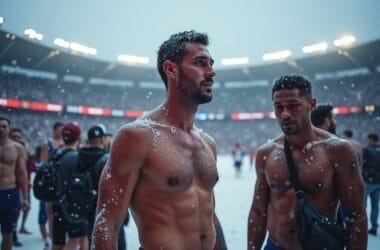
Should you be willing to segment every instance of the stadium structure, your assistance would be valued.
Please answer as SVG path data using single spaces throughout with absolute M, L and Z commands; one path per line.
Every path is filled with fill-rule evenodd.
M 31 144 L 35 145 L 48 138 L 53 121 L 77 121 L 85 130 L 95 123 L 104 123 L 113 133 L 122 125 L 142 115 L 144 111 L 150 110 L 163 101 L 165 94 L 165 88 L 155 68 L 136 66 L 106 61 L 50 46 L 14 34 L 0 29 L 0 111 L 12 119 L 13 125 L 26 129 L 25 134 Z M 196 117 L 197 125 L 212 135 L 216 140 L 220 153 L 226 153 L 235 142 L 240 142 L 248 148 L 256 149 L 259 145 L 280 132 L 272 113 L 271 85 L 273 80 L 284 74 L 302 74 L 312 81 L 314 94 L 320 103 L 332 103 L 339 122 L 338 132 L 348 128 L 354 130 L 357 140 L 365 142 L 366 134 L 370 131 L 378 132 L 380 121 L 380 39 L 367 43 L 301 58 L 294 58 L 266 64 L 233 67 L 216 70 L 217 74 L 214 85 L 213 102 L 200 106 Z

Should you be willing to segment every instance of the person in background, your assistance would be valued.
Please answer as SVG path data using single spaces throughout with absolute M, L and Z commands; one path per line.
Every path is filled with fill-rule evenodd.
M 1 115 L 0 120 L 0 221 L 2 237 L 1 248 L 3 250 L 8 250 L 12 249 L 12 234 L 16 229 L 16 225 L 20 210 L 20 205 L 23 211 L 29 210 L 28 183 L 26 165 L 26 154 L 25 150 L 21 144 L 10 139 L 9 135 L 11 123 L 9 119 Z M 16 187 L 16 182 L 19 183 L 21 191 L 21 203 L 20 200 L 20 193 Z
M 378 222 L 379 206 L 380 184 L 380 145 L 378 142 L 378 134 L 374 133 L 370 133 L 367 137 L 368 141 L 368 145 L 363 148 L 363 176 L 365 183 L 365 194 L 366 202 L 369 195 L 370 199 L 371 208 L 370 213 L 370 221 L 371 227 L 368 232 L 369 234 L 377 236 Z

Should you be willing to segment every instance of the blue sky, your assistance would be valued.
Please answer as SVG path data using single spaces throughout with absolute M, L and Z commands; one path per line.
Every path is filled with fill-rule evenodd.
M 333 40 L 347 33 L 353 34 L 360 44 L 380 38 L 380 0 L 235 0 L 231 1 L 215 0 L 196 0 L 190 1 L 168 0 L 110 0 L 106 1 L 92 0 L 0 0 L 0 15 L 6 19 L 2 29 L 22 35 L 25 28 L 33 28 L 44 35 L 43 43 L 53 47 L 53 39 L 58 37 L 69 41 L 73 41 L 97 48 L 97 58 L 115 61 L 118 54 L 130 54 L 149 57 L 151 61 L 150 66 L 155 64 L 157 47 L 173 33 L 192 29 L 208 33 L 211 40 L 210 51 L 216 62 L 219 66 L 221 58 L 236 57 L 248 57 L 251 64 L 260 64 L 262 54 L 279 50 L 291 49 L 295 57 L 302 57 L 302 46 L 326 40 L 333 50 Z

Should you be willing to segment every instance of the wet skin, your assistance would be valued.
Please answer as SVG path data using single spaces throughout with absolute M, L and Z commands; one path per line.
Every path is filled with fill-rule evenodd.
M 142 249 L 171 249 L 175 250 L 188 249 L 213 249 L 216 241 L 213 188 L 218 179 L 216 164 L 216 148 L 213 139 L 193 125 L 194 117 L 197 110 L 197 105 L 211 100 L 213 79 L 212 59 L 205 46 L 198 44 L 187 44 L 188 52 L 185 56 L 181 65 L 168 62 L 164 65 L 169 81 L 169 86 L 167 98 L 163 104 L 134 122 L 127 125 L 120 129 L 116 136 L 111 149 L 110 159 L 101 176 L 97 214 L 94 230 L 93 247 L 97 249 L 114 249 L 117 244 L 114 235 L 118 235 L 119 228 L 129 207 L 138 228 L 140 242 Z
M 306 196 L 318 209 L 328 217 L 336 219 L 336 213 L 339 199 L 346 213 L 352 219 L 347 223 L 348 239 L 348 249 L 366 249 L 366 216 L 363 199 L 363 182 L 359 170 L 357 158 L 350 143 L 331 134 L 311 126 L 309 113 L 314 105 L 311 101 L 299 97 L 298 90 L 280 90 L 274 95 L 275 110 L 277 119 L 290 144 L 293 157 L 297 166 L 298 174 Z M 283 147 L 284 134 L 260 147 L 256 159 L 256 165 L 257 181 L 255 185 L 255 192 L 249 216 L 248 227 L 248 249 L 261 249 L 266 231 L 270 232 L 269 237 L 275 244 L 287 249 L 301 249 L 296 233 L 295 222 L 296 197 L 291 182 Z

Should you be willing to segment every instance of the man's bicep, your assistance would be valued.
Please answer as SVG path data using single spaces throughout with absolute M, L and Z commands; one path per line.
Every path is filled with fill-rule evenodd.
M 339 198 L 343 207 L 345 211 L 350 217 L 353 213 L 357 213 L 364 208 L 364 185 L 360 171 L 360 166 L 357 158 L 354 151 L 350 148 L 346 149 L 343 149 L 341 153 L 342 157 L 339 162 L 335 163 L 335 170 L 337 187 Z
M 265 175 L 264 170 L 265 160 L 263 156 L 262 158 L 262 151 L 257 154 L 256 164 L 255 162 L 256 173 L 257 179 L 255 185 L 253 205 L 253 209 L 257 209 L 261 211 L 263 211 L 267 209 L 268 201 L 269 203 L 269 196 L 270 192 Z
M 133 130 L 127 129 L 119 131 L 112 146 L 108 162 L 102 172 L 99 189 L 98 210 L 98 214 L 102 212 L 111 221 L 116 224 L 121 224 L 130 205 L 131 198 L 140 175 L 141 168 L 143 167 L 147 154 L 147 149 L 146 144 L 141 136 Z
M 25 149 L 20 146 L 17 147 L 18 155 L 16 165 L 17 176 L 18 175 L 22 175 L 26 174 L 26 160 L 27 158 Z

